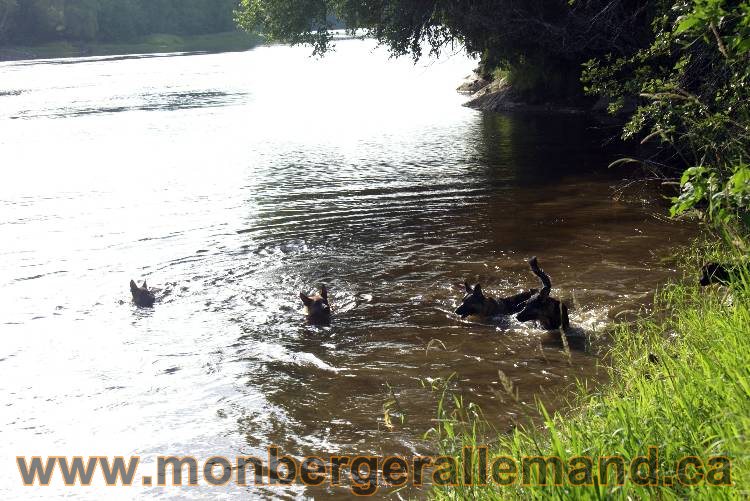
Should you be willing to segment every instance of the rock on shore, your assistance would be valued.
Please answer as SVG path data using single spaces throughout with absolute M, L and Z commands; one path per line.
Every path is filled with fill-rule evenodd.
M 549 111 L 567 113 L 585 113 L 591 110 L 577 107 L 548 102 L 549 103 L 530 104 L 516 93 L 506 78 L 491 80 L 486 79 L 475 73 L 468 76 L 464 82 L 458 87 L 457 91 L 469 95 L 469 100 L 463 104 L 470 108 L 482 111 L 510 111 L 515 110 L 538 111 Z

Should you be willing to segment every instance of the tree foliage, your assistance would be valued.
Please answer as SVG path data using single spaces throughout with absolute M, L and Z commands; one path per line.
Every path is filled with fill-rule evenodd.
M 718 223 L 747 218 L 750 207 L 750 50 L 750 2 L 725 0 L 682 0 L 675 2 L 662 2 L 661 13 L 653 19 L 653 35 L 652 42 L 627 58 L 611 56 L 589 62 L 584 75 L 588 91 L 606 96 L 611 100 L 610 110 L 616 113 L 628 96 L 640 96 L 640 104 L 624 128 L 624 138 L 640 137 L 645 141 L 657 140 L 675 151 L 678 162 L 686 168 L 681 177 L 681 194 L 673 200 L 672 214 L 677 215 L 698 207 L 713 221 Z
M 0 0 L 0 44 L 33 44 L 59 40 L 80 41 L 128 41 L 140 36 L 157 33 L 167 33 L 181 35 L 193 35 L 236 30 L 232 14 L 238 5 L 238 0 L 16 0 Z
M 650 2 L 637 0 L 583 1 L 545 0 L 479 0 L 242 0 L 237 19 L 244 28 L 259 28 L 275 39 L 288 42 L 313 44 L 316 54 L 331 48 L 330 23 L 326 23 L 327 16 L 334 16 L 353 29 L 363 29 L 398 55 L 409 54 L 420 58 L 424 45 L 432 52 L 437 53 L 447 45 L 462 44 L 470 52 L 480 54 L 489 49 L 498 51 L 498 58 L 514 59 L 542 54 L 569 60 L 596 52 L 623 51 L 637 43 Z
M 286 42 L 311 44 L 315 54 L 321 54 L 333 47 L 327 19 L 334 17 L 343 21 L 352 31 L 357 30 L 389 47 L 393 54 L 421 57 L 424 50 L 435 55 L 447 47 L 464 47 L 471 53 L 483 56 L 483 69 L 488 73 L 497 68 L 524 71 L 532 78 L 528 86 L 537 92 L 547 86 L 549 74 L 560 77 L 560 94 L 565 95 L 570 86 L 580 95 L 581 64 L 592 57 L 609 53 L 632 53 L 648 34 L 648 22 L 651 1 L 642 0 L 377 0 L 242 0 L 238 16 L 238 23 L 247 30 L 261 30 L 266 37 Z M 527 70 L 543 68 L 540 72 Z
M 10 31 L 10 21 L 13 19 L 18 8 L 18 4 L 16 0 L 0 0 L 0 43 L 2 43 L 7 37 Z

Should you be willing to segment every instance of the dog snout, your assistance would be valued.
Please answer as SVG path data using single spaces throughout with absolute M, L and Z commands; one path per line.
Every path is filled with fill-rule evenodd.
M 462 318 L 466 318 L 469 314 L 467 310 L 464 305 L 462 305 L 455 310 L 454 313 L 458 315 Z

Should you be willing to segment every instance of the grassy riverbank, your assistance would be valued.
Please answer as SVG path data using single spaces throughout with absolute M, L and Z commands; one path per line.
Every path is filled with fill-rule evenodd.
M 704 246 L 700 250 L 679 257 L 687 272 L 684 282 L 667 285 L 656 293 L 653 311 L 634 324 L 617 326 L 612 334 L 610 384 L 592 394 L 582 395 L 568 414 L 547 416 L 544 429 L 520 428 L 511 434 L 499 434 L 490 449 L 488 457 L 511 456 L 521 465 L 520 457 L 540 456 L 561 458 L 563 485 L 522 487 L 520 473 L 514 485 L 500 488 L 489 479 L 489 486 L 434 487 L 433 496 L 439 499 L 529 499 L 644 499 L 654 497 L 665 499 L 696 497 L 700 499 L 734 499 L 747 496 L 750 489 L 749 452 L 750 446 L 750 275 L 746 267 L 729 287 L 699 288 L 696 271 L 705 260 L 738 260 L 743 253 L 716 246 Z M 462 447 L 484 445 L 491 424 L 468 416 L 474 414 L 468 409 L 457 409 L 441 425 L 441 444 L 446 454 L 454 456 L 460 464 Z M 696 456 L 706 463 L 709 457 L 724 456 L 731 459 L 731 487 L 708 486 L 705 481 L 694 486 L 682 485 L 676 475 L 677 462 L 685 456 Z M 623 457 L 626 467 L 626 481 L 624 486 L 613 486 L 614 474 L 610 471 L 610 485 L 601 485 L 597 458 L 616 455 Z M 652 472 L 645 466 L 640 470 L 645 479 L 658 485 L 638 485 L 632 481 L 629 469 L 631 460 L 648 454 L 649 445 L 659 448 Z M 701 473 L 716 480 L 730 480 L 723 460 L 717 460 L 710 467 L 707 463 Z M 592 478 L 578 475 L 569 476 L 571 469 L 586 466 L 585 460 L 569 461 L 584 456 L 593 459 Z M 555 484 L 554 467 L 548 467 L 548 483 Z M 691 467 L 683 471 L 690 477 L 697 475 L 696 470 Z M 571 486 L 569 477 L 589 485 Z M 531 467 L 532 483 L 541 479 Z
M 0 47 L 0 60 L 35 59 L 112 55 L 203 51 L 208 52 L 223 52 L 247 50 L 263 43 L 263 39 L 258 35 L 240 31 L 227 32 L 203 35 L 183 36 L 164 34 L 156 34 L 143 37 L 128 43 L 119 43 L 113 44 L 86 42 L 77 43 L 62 41 L 27 47 Z

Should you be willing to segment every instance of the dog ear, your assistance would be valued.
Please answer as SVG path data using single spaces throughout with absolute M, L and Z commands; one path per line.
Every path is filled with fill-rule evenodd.
M 482 291 L 481 286 L 478 282 L 473 289 L 473 295 L 478 296 L 482 296 Z
M 323 284 L 320 289 L 320 295 L 322 298 L 327 300 L 328 298 L 328 292 L 327 287 Z
M 137 291 L 138 288 L 136 284 L 132 279 L 130 282 L 130 286 L 131 292 L 133 292 Z
M 142 288 L 145 289 L 147 289 L 147 285 L 146 280 L 144 280 Z
M 706 286 L 710 284 L 710 280 L 709 273 L 708 269 L 709 265 L 704 265 L 701 269 L 701 276 L 699 282 L 700 286 Z
M 471 294 L 473 291 L 472 287 L 471 287 L 467 281 L 465 281 L 464 284 L 465 290 L 467 294 Z
M 312 304 L 313 302 L 313 300 L 311 299 L 306 295 L 304 293 L 300 292 L 299 295 L 300 298 L 306 307 Z

